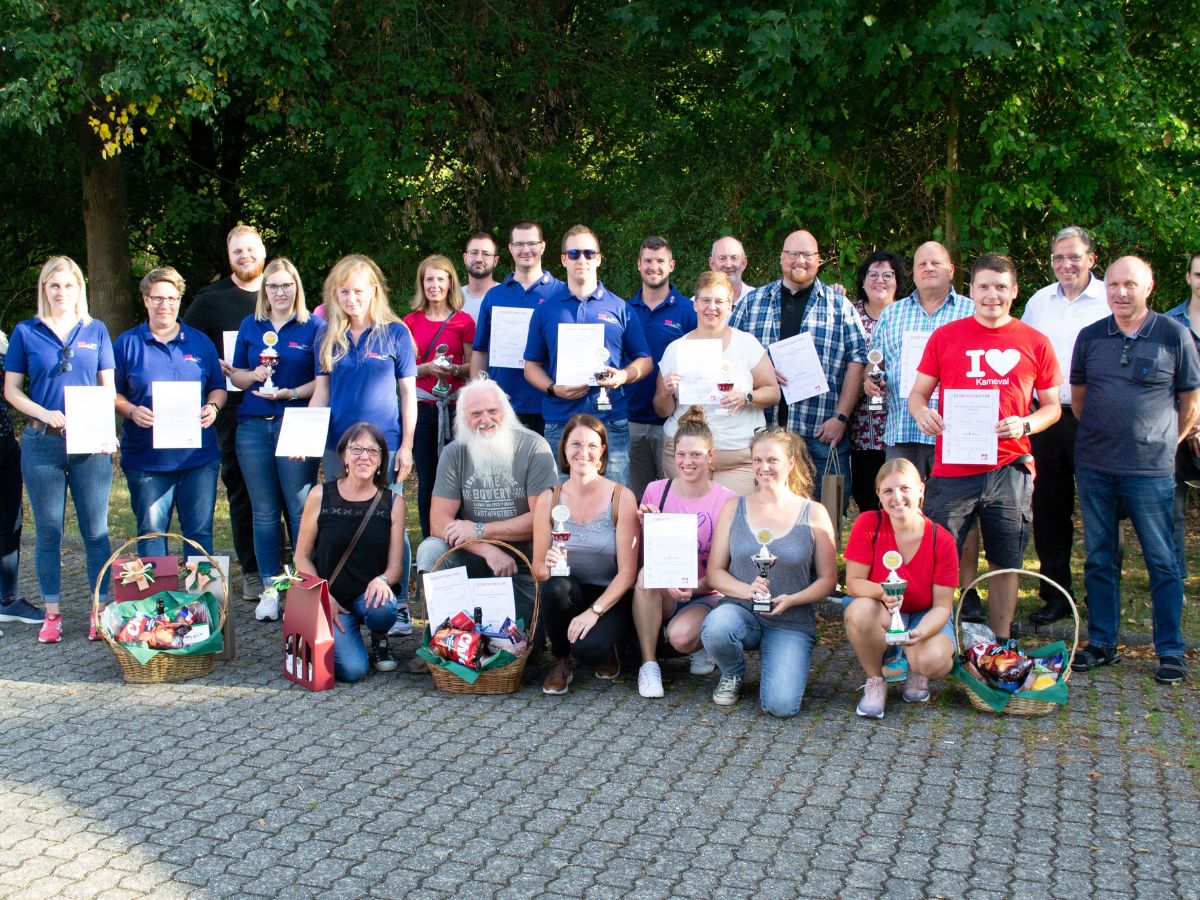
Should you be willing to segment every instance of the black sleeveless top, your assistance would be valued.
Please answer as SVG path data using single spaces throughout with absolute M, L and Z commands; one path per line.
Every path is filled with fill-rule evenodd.
M 330 594 L 346 609 L 364 592 L 370 580 L 384 573 L 387 566 L 393 503 L 396 495 L 389 491 L 380 501 L 372 517 L 337 579 L 330 587 Z M 354 536 L 374 498 L 361 501 L 348 501 L 340 495 L 335 480 L 324 484 L 318 521 L 314 563 L 319 576 L 329 578 Z

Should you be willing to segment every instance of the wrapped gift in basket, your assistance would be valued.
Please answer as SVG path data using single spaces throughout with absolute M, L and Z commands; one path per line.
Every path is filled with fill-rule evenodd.
M 446 623 L 430 621 L 429 629 L 417 654 L 426 664 L 438 689 L 451 693 L 492 695 L 515 692 L 518 688 L 531 650 L 523 635 L 534 635 L 540 607 L 540 588 L 528 558 L 518 549 L 502 541 L 490 539 L 477 539 L 462 543 L 444 553 L 433 566 L 435 572 L 448 556 L 474 544 L 492 544 L 515 556 L 525 566 L 533 580 L 534 592 L 530 623 L 476 623 L 465 610 L 453 618 L 446 628 L 438 628 Z M 496 626 L 495 631 L 487 631 L 487 624 Z
M 179 682 L 212 673 L 215 655 L 223 649 L 222 627 L 227 615 L 227 585 L 221 566 L 195 542 L 175 534 L 151 533 L 126 541 L 106 562 L 93 593 L 93 615 L 99 634 L 114 654 L 128 683 Z M 168 567 L 174 572 L 169 589 L 147 594 L 138 584 L 138 599 L 116 599 L 101 610 L 99 588 L 108 571 L 135 542 L 154 538 L 176 540 L 189 545 L 208 560 L 220 581 L 220 590 L 191 593 L 178 590 L 178 561 L 173 558 L 160 558 L 159 573 Z M 122 567 L 134 584 L 152 570 L 143 559 L 123 560 Z M 170 559 L 175 565 L 161 566 L 161 559 Z
M 1071 663 L 1078 647 L 1080 622 L 1077 608 L 1068 591 L 1054 581 L 1039 573 L 1021 569 L 1001 569 L 982 574 L 961 592 L 955 611 L 955 626 L 960 653 L 955 659 L 952 673 L 962 684 L 972 705 L 982 712 L 1020 716 L 1037 716 L 1049 714 L 1065 706 L 1068 700 L 1067 682 L 1071 673 Z M 982 641 L 969 645 L 964 639 L 961 618 L 962 594 L 999 574 L 1014 574 L 1041 579 L 1056 588 L 1066 599 L 1074 616 L 1074 634 L 1070 646 L 1061 640 L 1030 651 L 1015 651 Z

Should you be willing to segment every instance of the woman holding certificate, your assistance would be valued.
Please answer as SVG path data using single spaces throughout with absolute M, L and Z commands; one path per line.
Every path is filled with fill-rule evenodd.
M 836 585 L 837 567 L 833 528 L 825 507 L 811 499 L 813 483 L 812 465 L 802 438 L 786 429 L 771 426 L 755 435 L 749 448 L 758 490 L 725 503 L 715 531 L 708 570 L 708 584 L 726 598 L 703 622 L 702 643 L 722 673 L 712 697 L 717 705 L 735 705 L 745 673 L 745 650 L 760 650 L 760 703 L 763 711 L 778 717 L 794 716 L 801 707 L 816 637 L 816 621 L 812 603 L 830 594 Z
M 116 401 L 116 412 L 126 420 L 122 428 L 121 457 L 139 534 L 168 531 L 173 508 L 177 510 L 181 532 L 211 554 L 219 452 L 212 426 L 226 398 L 225 380 L 215 346 L 203 332 L 181 323 L 177 317 L 186 283 L 174 268 L 165 267 L 152 270 L 141 280 L 140 289 L 149 320 L 125 332 L 114 342 Z M 138 542 L 139 556 L 166 556 L 166 539 L 156 538 Z
M 727 326 L 732 310 L 732 283 L 723 272 L 705 272 L 698 278 L 694 300 L 698 322 L 697 328 L 667 346 L 659 367 L 658 383 L 653 401 L 655 412 L 668 418 L 664 425 L 664 467 L 667 474 L 675 478 L 674 442 L 681 414 L 695 402 L 705 407 L 713 437 L 715 453 L 713 480 L 742 495 L 754 489 L 754 477 L 748 448 L 754 432 L 765 425 L 764 409 L 777 405 L 781 394 L 769 356 L 754 336 Z
M 904 458 L 884 462 L 875 479 L 881 510 L 860 513 L 853 526 L 845 549 L 847 598 L 843 601 L 847 635 L 867 677 L 863 696 L 856 709 L 858 716 L 883 718 L 888 690 L 882 671 L 882 659 L 888 645 L 903 645 L 909 666 L 902 697 L 907 702 L 927 702 L 930 678 L 942 678 L 951 670 L 956 646 L 952 613 L 953 593 L 958 584 L 958 551 L 951 533 L 922 514 L 924 486 L 914 465 Z M 900 631 L 893 630 L 893 609 L 900 611 Z
M 712 434 L 702 408 L 693 406 L 679 418 L 674 441 L 676 478 L 651 482 L 647 487 L 638 510 L 640 519 L 657 513 L 682 514 L 695 517 L 698 566 L 690 587 L 645 588 L 647 569 L 643 569 L 633 595 L 633 616 L 643 660 L 638 676 L 638 689 L 642 697 L 655 698 L 664 697 L 661 669 L 655 657 L 663 622 L 667 621 L 666 638 L 675 651 L 691 655 L 691 674 L 706 675 L 713 671 L 714 663 L 704 650 L 700 640 L 701 627 L 707 614 L 720 601 L 720 596 L 708 586 L 706 575 L 715 525 L 726 502 L 736 496 L 730 489 L 713 482 L 711 472 L 715 455 Z M 645 556 L 649 561 L 655 553 L 652 530 L 646 529 Z
M 320 323 L 308 314 L 300 275 L 290 260 L 280 257 L 266 265 L 254 313 L 241 323 L 235 344 L 230 381 L 247 395 L 238 406 L 237 456 L 250 495 L 255 556 L 266 588 L 254 613 L 258 621 L 276 621 L 279 616 L 278 592 L 269 588 L 269 579 L 280 574 L 282 550 L 280 516 L 285 511 L 294 548 L 306 496 L 316 481 L 319 459 L 276 456 L 276 448 L 286 408 L 306 406 L 314 391 L 315 366 L 314 353 Z
M 589 414 L 576 414 L 566 423 L 557 451 L 560 470 L 569 474 L 566 482 L 539 495 L 533 515 L 535 575 L 543 585 L 541 602 L 553 658 L 543 684 L 544 694 L 565 695 L 573 678 L 574 660 L 595 668 L 598 678 L 613 680 L 620 672 L 616 645 L 630 627 L 631 592 L 637 578 L 639 521 L 632 491 L 602 476 L 607 466 L 608 435 L 604 424 Z
M 471 316 L 462 311 L 463 298 L 455 268 L 449 259 L 439 254 L 423 259 L 418 269 L 411 313 L 404 320 L 414 339 L 417 353 L 417 419 L 413 451 L 418 478 L 418 509 L 423 537 L 430 536 L 430 508 L 441 448 L 453 440 L 454 401 L 470 370 L 470 361 L 475 332 L 475 323 Z
M 20 467 L 34 516 L 36 539 L 36 571 L 45 609 L 44 615 L 21 601 L 22 610 L 0 608 L 7 621 L 40 622 L 39 642 L 59 643 L 63 626 L 60 609 L 62 550 L 66 495 L 70 489 L 85 549 L 89 588 L 94 587 L 111 551 L 108 534 L 108 505 L 113 473 L 112 451 L 68 454 L 66 447 L 66 389 L 70 386 L 113 388 L 114 349 L 106 325 L 89 317 L 83 273 L 75 262 L 67 257 L 53 257 L 43 266 L 37 282 L 37 315 L 15 326 L 7 352 L 4 396 L 11 406 L 28 416 L 21 443 Z M 108 584 L 100 585 L 101 603 L 108 602 Z M 111 393 L 101 403 L 112 403 Z M 95 639 L 94 623 L 89 635 Z
M 416 368 L 412 335 L 389 306 L 386 280 L 377 265 L 368 257 L 353 254 L 340 260 L 327 275 L 323 290 L 328 322 L 317 347 L 315 387 L 309 406 L 330 408 L 330 423 L 323 462 L 326 478 L 341 477 L 344 461 L 335 446 L 349 427 L 361 420 L 376 426 L 384 435 L 389 455 L 384 472 L 391 489 L 402 494 L 402 482 L 412 468 L 414 431 L 416 422 Z M 411 620 L 407 605 L 411 550 L 405 534 L 403 574 L 398 584 L 399 611 L 392 634 L 411 634 Z

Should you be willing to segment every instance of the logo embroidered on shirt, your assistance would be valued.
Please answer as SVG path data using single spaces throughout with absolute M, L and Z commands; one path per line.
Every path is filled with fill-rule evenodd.
M 74 345 L 76 349 L 98 350 L 98 343 L 79 340 Z

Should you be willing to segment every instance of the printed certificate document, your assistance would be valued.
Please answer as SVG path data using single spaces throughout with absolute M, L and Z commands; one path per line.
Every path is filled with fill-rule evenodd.
M 899 397 L 908 398 L 915 383 L 917 368 L 922 357 L 927 343 L 932 332 L 910 332 L 903 332 L 902 340 L 900 374 L 898 385 Z
M 533 309 L 493 306 L 491 312 L 491 330 L 488 354 L 488 365 L 506 368 L 523 368 L 523 355 L 527 344 L 530 320 L 533 313 Z
M 999 391 L 994 389 L 946 389 L 943 393 L 944 408 L 941 413 L 946 427 L 942 435 L 942 462 L 951 464 L 996 465 L 998 449 L 998 436 L 995 430 L 999 417 Z
M 829 392 L 829 386 L 818 356 L 810 333 L 803 332 L 797 335 L 771 344 L 768 349 L 774 366 L 788 378 L 788 384 L 782 387 L 784 399 L 789 405 Z
M 64 390 L 66 425 L 65 435 L 66 453 L 71 454 L 112 453 L 118 449 L 115 427 L 115 387 L 98 385 L 94 386 L 66 386 Z
M 643 531 L 645 543 L 644 584 L 646 588 L 694 588 L 698 581 L 698 522 L 695 514 L 646 514 L 643 518 Z
M 515 604 L 511 577 L 470 579 L 464 566 L 422 574 L 424 594 L 431 633 L 447 619 L 462 611 L 471 615 L 475 606 L 482 607 L 484 624 L 502 624 L 505 618 L 516 619 Z
M 275 452 L 276 457 L 322 457 L 325 449 L 331 410 L 327 407 L 314 408 L 300 407 L 289 407 L 285 409 Z
M 233 360 L 237 335 L 238 331 L 222 331 L 224 352 L 222 358 L 231 365 Z M 226 378 L 227 386 L 227 391 L 240 391 L 241 389 L 235 386 L 229 378 Z M 251 368 L 255 368 L 255 361 L 252 361 Z
M 578 324 L 560 323 L 558 327 L 557 368 L 554 379 L 556 383 L 567 386 L 596 385 L 595 372 L 608 356 L 604 343 L 604 324 Z
M 677 347 L 677 355 L 680 378 L 677 395 L 679 405 L 685 408 L 692 405 L 719 405 L 721 395 L 717 389 L 723 353 L 722 341 L 718 339 L 702 339 L 698 340 L 681 340 Z
M 154 413 L 154 422 L 152 428 L 152 444 L 155 449 L 198 449 L 201 445 L 201 398 L 202 386 L 200 381 L 181 382 L 153 382 L 151 386 L 151 407 Z

